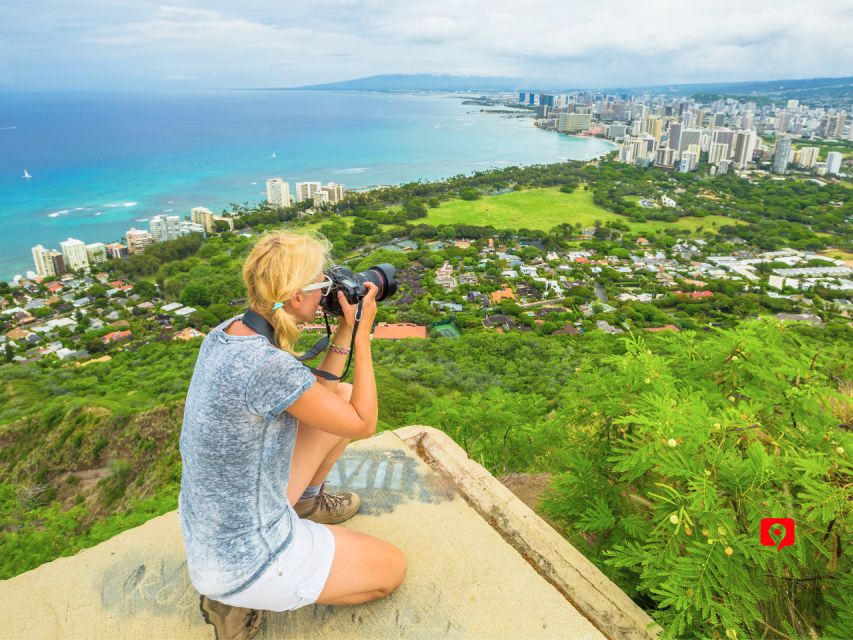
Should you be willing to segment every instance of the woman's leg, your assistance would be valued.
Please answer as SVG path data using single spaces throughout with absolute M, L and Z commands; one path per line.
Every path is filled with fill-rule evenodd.
M 335 462 L 349 443 L 349 439 L 325 432 L 301 421 L 298 425 L 297 436 L 292 457 L 287 496 L 290 504 L 294 506 L 308 486 L 322 484 Z M 348 383 L 339 383 L 335 391 L 341 398 L 349 402 L 352 394 L 352 385 Z
M 317 602 L 321 604 L 340 605 L 357 604 L 385 597 L 395 590 L 403 580 L 407 569 L 407 559 L 397 547 L 367 534 L 332 525 L 330 529 L 335 537 L 336 548 L 332 566 L 325 586 Z M 287 499 L 294 505 L 309 484 L 314 485 L 322 483 L 334 463 L 349 443 L 349 439 L 326 433 L 300 421 L 292 460 Z M 350 401 L 352 386 L 347 383 L 338 383 L 337 392 L 346 401 Z
M 393 545 L 364 533 L 332 525 L 328 526 L 335 538 L 336 549 L 330 573 L 323 590 L 317 600 L 317 604 L 340 605 L 354 605 L 385 597 L 392 593 L 402 582 L 407 572 L 407 561 L 402 551 Z

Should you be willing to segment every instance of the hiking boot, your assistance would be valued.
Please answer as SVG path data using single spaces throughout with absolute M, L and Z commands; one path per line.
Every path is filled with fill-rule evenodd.
M 324 489 L 317 496 L 298 500 L 294 506 L 294 510 L 300 518 L 323 524 L 337 524 L 345 521 L 357 513 L 360 507 L 360 498 L 356 493 L 346 491 L 335 494 L 326 493 Z
M 215 640 L 250 640 L 259 632 L 263 619 L 263 611 L 254 609 L 230 606 L 201 595 L 200 600 L 200 609 L 205 622 L 213 626 L 215 633 Z

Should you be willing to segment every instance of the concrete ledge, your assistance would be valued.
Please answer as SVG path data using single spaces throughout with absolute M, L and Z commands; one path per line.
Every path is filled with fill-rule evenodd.
M 646 619 L 634 604 L 549 527 L 440 431 L 412 426 L 351 444 L 326 478 L 328 485 L 354 489 L 362 498 L 362 510 L 344 525 L 393 543 L 405 551 L 410 567 L 404 584 L 388 598 L 357 606 L 343 607 L 312 605 L 288 613 L 267 613 L 257 639 L 352 640 L 402 638 L 409 640 L 432 640 L 436 638 L 594 640 L 652 637 L 641 633 Z M 0 638 L 55 639 L 199 640 L 214 637 L 212 628 L 204 623 L 198 611 L 198 594 L 189 581 L 177 512 L 171 512 L 70 557 L 59 558 L 0 584 Z
M 448 475 L 463 496 L 539 573 L 562 593 L 574 607 L 611 640 L 645 640 L 654 638 L 662 631 L 650 617 L 583 555 L 479 464 L 470 459 L 464 450 L 442 431 L 428 426 L 409 426 L 393 431 L 435 469 Z

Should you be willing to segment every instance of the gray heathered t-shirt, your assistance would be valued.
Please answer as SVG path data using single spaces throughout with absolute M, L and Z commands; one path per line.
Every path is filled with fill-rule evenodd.
M 241 591 L 263 572 L 277 555 L 291 542 L 291 523 L 286 494 L 297 425 L 296 418 L 284 411 L 317 380 L 310 371 L 292 355 L 274 347 L 262 336 L 233 336 L 223 332 L 234 318 L 215 327 L 203 340 L 187 395 L 180 444 L 183 465 L 179 501 L 179 516 L 185 544 L 190 579 L 199 592 L 210 597 L 223 597 Z

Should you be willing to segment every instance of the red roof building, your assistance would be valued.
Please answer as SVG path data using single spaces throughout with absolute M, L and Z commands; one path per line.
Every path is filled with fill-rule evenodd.
M 685 292 L 679 291 L 675 291 L 674 294 L 676 297 L 685 298 L 691 298 L 695 300 L 702 300 L 707 299 L 713 296 L 713 292 L 708 290 L 701 291 Z
M 427 327 L 410 323 L 400 323 L 396 324 L 380 323 L 375 328 L 373 334 L 373 339 L 391 339 L 393 340 L 411 338 L 425 339 L 427 336 Z
M 128 330 L 123 331 L 115 331 L 107 334 L 102 337 L 102 341 L 106 344 L 108 344 L 131 338 L 132 336 L 132 331 Z

